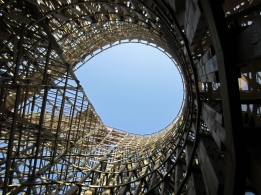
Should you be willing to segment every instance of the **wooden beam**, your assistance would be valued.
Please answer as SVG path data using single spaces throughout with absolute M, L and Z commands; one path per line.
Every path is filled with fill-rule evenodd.
M 180 183 L 181 183 L 183 176 L 183 168 L 182 168 L 183 166 L 181 162 L 177 162 L 177 164 L 175 168 L 175 186 L 174 184 L 175 188 L 175 194 L 178 191 Z M 177 157 L 179 153 L 182 152 L 181 149 L 181 147 L 177 146 L 176 153 Z
M 201 11 L 199 6 L 198 5 L 197 1 L 186 0 L 185 17 L 184 21 L 185 31 L 186 36 L 188 39 L 190 45 L 193 45 L 199 41 L 201 41 L 204 36 L 205 36 L 206 32 L 205 28 L 207 27 L 206 21 L 204 19 L 204 15 Z
M 233 51 L 233 43 L 231 39 L 224 13 L 222 2 L 213 0 L 201 0 L 202 7 L 208 24 L 208 28 L 210 32 L 212 42 L 217 56 L 218 64 L 218 68 L 220 83 L 221 95 L 225 129 L 226 135 L 226 145 L 228 153 L 226 161 L 226 178 L 224 195 L 229 195 L 233 194 L 242 195 L 245 193 L 245 166 L 244 145 L 244 133 L 243 129 L 240 99 L 238 81 L 238 71 L 236 66 L 235 55 Z
M 206 189 L 209 195 L 223 195 L 224 193 L 224 184 L 225 178 L 224 174 L 225 168 L 225 161 L 223 156 L 220 155 L 222 155 L 219 151 L 217 146 L 213 140 L 209 139 L 201 139 L 198 150 L 198 154 L 199 162 L 201 168 L 204 181 Z
M 260 183 L 261 179 L 261 158 L 260 151 L 261 149 L 260 145 L 258 146 L 247 146 L 246 149 L 248 156 L 247 176 L 259 194 L 261 194 L 261 187 Z
M 204 121 L 209 129 L 211 134 L 213 137 L 220 150 L 226 150 L 224 143 L 226 143 L 226 133 L 224 127 L 222 126 L 223 124 L 223 116 L 218 112 L 212 108 L 207 104 L 206 103 L 202 103 L 202 114 Z
M 198 74 L 200 83 L 201 82 L 219 82 L 218 70 L 218 66 L 217 57 L 215 54 L 213 46 L 210 46 L 208 49 L 199 61 L 197 65 L 198 69 Z
M 163 182 L 162 186 L 161 193 L 160 195 L 168 195 L 170 192 L 169 188 L 170 188 L 169 180 L 167 179 L 166 178 Z M 171 160 L 167 160 L 166 165 L 165 163 L 166 172 L 168 171 L 171 166 L 171 162 L 172 164 Z
M 189 141 L 187 140 L 185 148 L 186 150 L 186 158 L 185 156 L 186 161 L 186 165 L 188 168 L 189 164 L 189 161 L 192 155 L 193 146 L 193 142 L 191 141 Z
M 194 172 L 192 172 L 188 180 L 187 188 L 188 190 L 187 195 L 198 195 L 207 194 L 206 191 L 202 175 Z
M 256 61 L 261 60 L 261 27 L 260 29 L 261 23 L 261 17 L 260 17 L 255 21 L 248 27 L 235 38 L 235 44 L 237 59 L 237 65 L 240 65 Z

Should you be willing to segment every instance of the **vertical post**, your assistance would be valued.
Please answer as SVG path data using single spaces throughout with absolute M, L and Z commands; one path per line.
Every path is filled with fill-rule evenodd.
M 166 178 L 163 182 L 162 186 L 161 195 L 166 195 L 170 193 L 169 190 L 170 186 L 169 186 L 170 184 L 169 183 L 170 181 Z M 170 159 L 168 159 L 166 162 L 165 166 L 166 172 L 170 169 L 171 165 L 171 163 Z M 169 157 L 167 153 L 167 158 L 170 158 Z
M 182 164 L 179 162 L 177 162 L 177 164 L 175 168 L 175 195 L 177 191 L 178 191 L 179 187 L 180 184 L 183 176 L 183 171 Z M 183 151 L 180 150 L 183 149 L 179 146 L 178 145 L 176 151 L 176 155 L 177 157 L 179 153 Z M 176 160 L 179 161 L 179 159 Z
M 71 135 L 70 137 L 73 122 L 75 109 L 78 96 L 79 87 L 77 86 L 75 97 L 73 107 L 73 109 L 71 113 L 71 117 L 70 122 L 69 131 L 67 135 L 67 139 L 66 152 L 69 148 L 70 139 Z
M 14 75 L 13 83 L 16 84 L 17 80 L 19 75 L 18 76 L 19 71 L 20 61 L 22 54 L 22 49 L 23 45 L 22 45 L 24 40 L 25 28 L 25 24 L 22 24 L 20 36 L 20 40 L 19 43 L 18 48 L 14 48 L 14 50 L 16 49 L 18 50 L 13 52 L 16 53 L 17 51 L 17 55 L 15 57 L 14 55 L 14 59 L 16 64 Z
M 64 86 L 62 97 L 62 100 L 60 110 L 58 121 L 57 127 L 55 140 L 53 152 L 53 156 L 51 164 L 53 165 L 55 157 L 55 154 L 57 149 L 58 141 L 59 137 L 58 134 L 60 131 L 64 109 L 65 100 L 66 96 L 66 92 L 68 80 L 69 74 L 69 68 L 70 68 L 69 64 L 65 64 L 66 66 L 66 76 Z
M 18 84 L 16 92 L 16 97 L 14 111 L 13 117 L 12 126 L 10 130 L 10 131 L 7 154 L 6 161 L 5 179 L 4 181 L 3 188 L 3 195 L 7 194 L 8 190 L 8 183 L 10 183 L 9 179 L 11 166 L 12 163 L 11 162 L 13 150 L 14 140 L 16 127 L 17 125 L 17 115 L 18 107 L 20 99 L 19 97 L 20 97 L 21 88 Z
M 12 155 L 14 142 L 15 132 L 17 124 L 16 119 L 17 121 L 18 109 L 18 108 L 20 100 L 20 95 L 21 89 L 20 85 L 17 85 L 16 96 L 14 108 L 14 113 L 13 117 L 12 126 L 10 130 L 9 141 L 8 145 L 8 149 L 6 165 L 5 178 L 3 186 L 3 194 L 5 195 L 8 191 L 8 183 L 11 183 L 9 176 L 10 176 L 11 162 Z M 14 47 L 14 55 L 15 65 L 15 70 L 14 74 L 13 83 L 16 84 L 17 82 L 19 70 L 21 55 L 22 57 L 22 49 L 24 37 L 25 28 L 25 24 L 22 24 L 22 26 L 20 34 L 20 39 L 19 43 L 18 48 Z
M 210 82 L 207 83 L 208 89 L 208 93 L 207 91 L 208 95 L 208 99 L 210 100 L 214 99 L 212 97 L 213 88 L 212 87 L 212 83 Z
M 42 98 L 42 104 L 40 116 L 39 122 L 39 126 L 38 131 L 36 144 L 35 157 L 32 173 L 31 180 L 32 178 L 32 182 L 35 178 L 36 170 L 36 165 L 37 167 L 38 160 L 37 160 L 40 147 L 41 142 L 40 141 L 41 136 L 42 132 L 42 128 L 44 123 L 44 119 L 45 113 L 46 105 L 48 94 L 47 80 L 48 74 L 49 58 L 52 48 L 51 50 L 51 45 L 49 42 L 49 45 L 46 56 L 45 68 L 43 78 L 42 85 L 46 85 L 44 89 L 44 94 Z M 28 191 L 29 189 L 28 193 L 30 193 L 31 186 L 30 188 L 29 186 Z
M 186 143 L 186 147 L 185 145 L 186 151 L 186 165 L 188 168 L 189 164 L 189 161 L 191 157 L 193 148 L 193 143 L 192 142 L 187 140 Z
M 245 170 L 244 137 L 243 127 L 241 117 L 240 96 L 239 91 L 237 73 L 233 48 L 232 47 L 231 40 L 222 5 L 222 2 L 217 0 L 201 0 L 203 10 L 205 14 L 213 44 L 217 56 L 221 95 L 226 135 L 226 145 L 228 153 L 226 163 L 226 173 L 224 194 L 227 195 L 234 194 L 243 195 L 245 188 Z

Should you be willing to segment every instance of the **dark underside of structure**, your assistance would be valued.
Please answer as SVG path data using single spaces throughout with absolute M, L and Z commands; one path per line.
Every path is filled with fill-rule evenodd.
M 243 195 L 246 191 L 261 195 L 261 144 L 260 140 L 261 124 L 261 0 L 178 0 L 0 0 L 0 155 L 0 194 L 42 195 L 46 194 L 87 195 L 102 194 L 133 195 L 144 194 L 165 195 L 174 194 L 199 195 L 203 194 L 212 195 Z M 163 130 L 149 135 L 139 135 L 108 127 L 103 124 L 76 77 L 74 71 L 97 54 L 108 48 L 124 42 L 137 42 L 156 47 L 176 61 L 183 78 L 185 91 L 184 102 L 177 118 Z

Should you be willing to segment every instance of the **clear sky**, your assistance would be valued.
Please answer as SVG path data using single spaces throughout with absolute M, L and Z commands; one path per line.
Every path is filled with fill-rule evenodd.
M 141 44 L 133 43 L 129 43 L 113 47 L 106 50 L 96 56 L 75 72 L 88 97 L 94 106 L 97 113 L 106 125 L 134 133 L 145 134 L 151 133 L 159 130 L 165 127 L 172 121 L 179 111 L 183 95 L 183 89 L 180 75 L 174 63 L 163 53 L 157 49 Z

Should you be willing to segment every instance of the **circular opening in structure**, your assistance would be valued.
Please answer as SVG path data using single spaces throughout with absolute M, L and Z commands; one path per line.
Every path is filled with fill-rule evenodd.
M 90 60 L 75 72 L 88 97 L 94 106 L 97 113 L 105 125 L 113 127 L 133 133 L 142 134 L 149 134 L 160 130 L 166 127 L 177 115 L 181 107 L 183 96 L 183 86 L 180 74 L 173 61 L 165 54 L 161 51 L 150 46 L 134 43 L 129 43 L 112 47 L 102 52 Z

